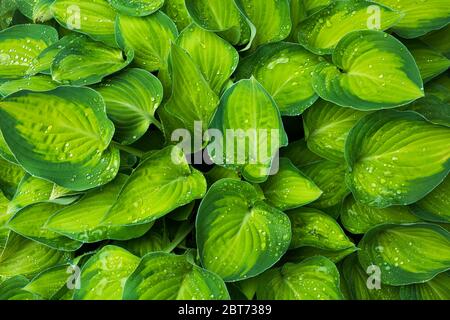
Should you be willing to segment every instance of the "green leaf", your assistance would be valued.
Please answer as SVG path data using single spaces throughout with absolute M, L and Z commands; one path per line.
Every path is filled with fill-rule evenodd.
M 229 294 L 223 280 L 216 275 L 193 264 L 186 255 L 181 256 L 159 252 L 146 254 L 136 269 L 126 282 L 123 297 L 126 300 L 225 300 L 229 299 Z
M 276 42 L 286 39 L 289 35 L 291 31 L 292 25 L 290 17 L 290 5 L 289 0 L 236 0 L 236 2 L 247 17 L 256 28 L 256 34 L 252 45 L 252 49 L 264 44 Z
M 418 40 L 414 41 L 410 41 L 406 42 L 406 44 L 417 64 L 424 82 L 427 82 L 444 72 L 450 67 L 450 59 L 426 45 L 422 42 Z
M 0 30 L 6 29 L 11 24 L 17 5 L 15 0 L 5 0 L 0 3 Z
M 377 3 L 385 5 L 403 13 L 404 16 L 399 23 L 397 23 L 393 29 L 397 34 L 404 38 L 414 38 L 425 34 L 433 30 L 439 29 L 450 23 L 450 8 L 446 0 L 408 1 L 410 0 L 377 0 Z
M 53 249 L 47 246 L 23 237 L 15 233 L 11 232 L 9 236 L 5 247 L 0 257 L 0 277 L 4 277 L 8 278 L 18 275 L 22 275 L 27 277 L 31 277 L 48 268 L 66 261 L 70 258 L 69 254 L 65 252 Z
M 29 205 L 50 200 L 53 190 L 54 184 L 48 181 L 41 179 L 33 177 L 27 174 L 22 179 L 18 186 L 13 198 L 11 200 L 8 205 L 7 214 L 13 214 L 17 212 L 23 208 Z
M 312 152 L 307 148 L 307 144 L 305 140 L 301 139 L 293 142 L 290 142 L 288 146 L 285 147 L 280 150 L 280 155 L 283 157 L 289 158 L 296 167 L 299 168 L 322 161 L 323 159 L 319 157 L 319 156 Z
M 107 0 L 55 0 L 51 7 L 54 17 L 59 24 L 65 28 L 70 30 L 88 35 L 93 39 L 114 47 L 118 46 L 115 40 L 115 31 L 114 27 L 117 14 L 115 10 L 110 6 Z
M 163 89 L 159 80 L 149 72 L 141 69 L 128 69 L 120 74 L 108 79 L 95 88 L 102 96 L 106 104 L 106 111 L 110 119 L 114 122 L 116 129 L 114 139 L 122 144 L 130 144 L 141 138 L 147 131 L 151 123 L 158 123 L 154 116 L 156 110 L 161 103 L 163 94 Z
M 149 16 L 143 18 L 118 15 L 116 22 L 116 35 L 117 41 L 121 48 L 127 52 L 133 49 L 134 53 L 134 63 L 136 66 L 151 72 L 167 68 L 167 60 L 170 50 L 170 46 L 177 36 L 178 32 L 176 27 L 172 20 L 161 12 L 157 12 Z
M 322 256 L 327 258 L 336 264 L 349 255 L 358 250 L 354 245 L 345 249 L 339 250 L 331 250 L 318 248 L 316 247 L 306 246 L 304 247 L 300 247 L 296 249 L 289 250 L 283 258 L 283 261 L 291 262 L 295 263 L 299 263 L 309 258 L 318 256 Z
M 185 0 L 165 0 L 165 4 L 161 10 L 173 20 L 177 26 L 178 30 L 184 30 L 187 26 L 191 24 L 192 20 L 188 12 L 185 4 Z
M 450 223 L 450 199 L 448 195 L 450 194 L 450 176 L 447 176 L 442 183 L 438 186 L 430 193 L 425 197 L 411 206 L 412 212 L 417 216 L 425 220 L 437 222 Z
M 0 188 L 8 198 L 12 198 L 20 182 L 26 173 L 21 167 L 13 163 L 7 161 L 0 158 Z
M 180 35 L 177 40 L 177 44 L 188 52 L 192 59 L 199 68 L 212 90 L 219 95 L 224 85 L 235 71 L 239 61 L 239 57 L 238 53 L 234 47 L 212 32 L 209 32 L 191 23 Z M 176 69 L 176 66 L 171 67 Z
M 40 73 L 51 75 L 51 67 L 54 60 L 58 53 L 63 49 L 69 45 L 75 42 L 79 41 L 80 35 L 75 33 L 71 33 L 68 35 L 63 37 L 46 48 L 35 58 L 27 72 L 27 76 L 34 75 Z
M 321 197 L 309 206 L 322 210 L 341 205 L 344 199 L 350 192 L 345 182 L 345 173 L 346 169 L 345 165 L 327 160 L 322 160 L 321 162 L 317 162 L 303 167 L 301 169 L 303 173 L 315 182 L 315 183 L 323 192 Z
M 251 45 L 255 36 L 256 29 L 233 0 L 209 1 L 207 0 L 186 0 L 185 2 L 188 13 L 191 18 L 197 25 L 206 30 L 216 32 L 230 43 L 233 45 L 243 45 L 248 44 L 245 50 Z
M 81 247 L 82 243 L 80 242 L 69 239 L 45 228 L 45 224 L 49 217 L 62 208 L 64 206 L 54 203 L 38 203 L 26 207 L 14 215 L 7 223 L 8 228 L 21 235 L 30 239 L 41 243 L 55 249 L 67 251 L 75 251 Z
M 324 257 L 312 257 L 298 264 L 287 263 L 280 268 L 273 269 L 268 271 L 259 277 L 259 283 L 256 295 L 259 300 L 341 300 L 343 297 L 339 287 L 340 286 L 339 273 L 336 267 L 331 261 Z
M 303 116 L 303 121 L 305 133 L 305 137 L 309 149 L 322 157 L 333 161 L 344 162 L 344 149 L 346 140 L 351 128 L 367 113 L 349 108 L 340 107 L 330 102 L 320 100 L 305 112 Z
M 255 53 L 241 61 L 236 74 L 237 79 L 255 77 L 273 97 L 279 108 L 282 115 L 299 115 L 316 101 L 318 97 L 313 88 L 312 83 L 312 73 L 317 65 L 322 61 L 322 58 L 316 56 L 297 44 L 283 42 L 261 46 Z
M 218 97 L 210 87 L 207 81 L 202 74 L 200 69 L 195 62 L 187 52 L 176 44 L 173 43 L 169 58 L 170 71 L 172 82 L 172 93 L 164 108 L 168 114 L 182 122 L 182 128 L 189 130 L 192 135 L 196 133 L 195 121 L 200 121 L 202 130 L 206 130 L 210 121 L 216 110 L 218 103 Z
M 142 162 L 134 171 L 122 189 L 116 201 L 103 220 L 102 224 L 105 226 L 117 226 L 141 224 L 151 222 L 167 214 L 177 208 L 191 202 L 195 199 L 202 198 L 206 191 L 206 181 L 202 174 L 197 170 L 189 166 L 184 155 L 180 148 L 170 146 L 152 154 Z
M 19 25 L 13 26 L 0 32 L 0 79 L 10 79 L 19 78 L 26 75 L 34 60 L 43 50 L 58 40 L 58 36 L 57 32 L 53 27 L 45 25 L 33 25 Z
M 344 202 L 340 218 L 344 228 L 354 234 L 364 234 L 373 227 L 381 224 L 388 223 L 396 224 L 417 222 L 421 221 L 411 213 L 410 209 L 406 206 L 392 206 L 385 208 L 378 208 L 362 204 L 354 199 L 352 196 L 348 196 Z
M 310 51 L 320 55 L 333 53 L 336 46 L 344 36 L 353 31 L 370 29 L 385 30 L 393 26 L 402 18 L 402 14 L 391 9 L 385 6 L 377 5 L 370 1 L 357 0 L 351 1 L 335 1 L 325 9 L 311 16 L 299 25 L 298 42 Z
M 361 249 L 358 253 L 359 260 L 364 270 L 371 265 L 378 266 L 381 270 L 381 279 L 382 283 L 390 285 L 404 285 L 428 281 L 438 274 L 449 269 L 450 269 L 450 233 L 444 229 L 434 224 L 417 223 L 401 225 L 386 224 L 375 227 L 368 231 L 358 245 Z
M 59 85 L 58 83 L 53 81 L 52 78 L 46 75 L 37 75 L 32 77 L 13 80 L 7 81 L 0 84 L 0 96 L 6 96 L 10 95 L 19 91 L 26 90 L 36 92 L 41 92 L 50 91 L 58 87 Z
M 54 0 L 15 0 L 19 11 L 25 16 L 35 22 L 44 22 L 52 19 L 53 15 L 51 11 L 50 7 Z
M 442 147 L 450 144 L 450 129 L 446 127 L 435 125 L 428 122 L 417 113 L 408 111 L 402 112 L 390 110 L 384 110 L 369 115 L 361 119 L 351 131 L 347 140 L 345 154 L 348 167 L 348 172 L 346 176 L 347 184 L 358 202 L 381 208 L 393 205 L 408 205 L 419 200 L 440 184 L 450 171 L 450 150 Z
M 161 8 L 164 4 L 164 0 L 136 0 L 132 1 L 120 0 L 108 0 L 112 7 L 116 9 L 120 13 L 125 15 L 136 16 L 146 16 L 151 14 L 155 12 Z
M 208 152 L 214 163 L 228 167 L 239 169 L 247 180 L 258 183 L 266 181 L 273 165 L 274 159 L 280 147 L 287 145 L 287 138 L 278 108 L 275 102 L 272 98 L 253 76 L 250 80 L 241 80 L 228 89 L 222 97 L 217 111 L 209 127 L 221 131 L 221 136 L 215 137 L 214 142 L 208 145 Z
M 304 21 L 307 17 L 307 14 L 304 0 L 290 0 L 290 13 L 292 24 L 291 32 L 288 38 L 286 39 L 290 42 L 296 42 L 298 37 L 299 27 L 300 22 Z
M 378 288 L 374 285 L 377 285 L 371 281 L 370 277 L 375 275 L 371 269 L 367 269 L 368 273 L 362 268 L 358 260 L 357 253 L 349 256 L 343 261 L 341 271 L 342 280 L 347 286 L 351 300 L 400 300 L 400 287 L 391 286 L 380 283 Z
M 426 85 L 425 92 L 426 93 L 425 97 L 415 101 L 411 104 L 404 107 L 404 109 L 418 112 L 426 118 L 432 123 L 444 125 L 448 127 L 450 126 L 450 77 L 445 74 L 430 82 Z
M 438 275 L 434 278 L 424 283 L 420 283 L 406 286 L 402 286 L 400 289 L 400 296 L 402 300 L 450 300 L 450 272 L 445 272 Z
M 214 184 L 201 202 L 196 220 L 196 236 L 199 253 L 202 264 L 205 268 L 219 275 L 226 281 L 235 281 L 255 276 L 263 272 L 277 262 L 286 251 L 290 242 L 291 235 L 289 219 L 284 213 L 265 204 L 253 186 L 248 183 L 231 179 L 222 179 Z
M 146 232 L 152 225 L 145 224 L 131 227 L 107 227 L 100 224 L 104 217 L 116 201 L 119 193 L 126 182 L 128 177 L 120 173 L 114 181 L 100 188 L 88 192 L 78 201 L 58 211 L 47 220 L 46 228 L 53 231 L 75 240 L 87 243 L 95 242 L 107 239 L 117 239 L 124 240 L 140 236 Z
M 305 205 L 318 199 L 322 195 L 322 191 L 308 178 L 303 175 L 292 163 L 288 158 L 280 158 L 280 167 L 278 173 L 269 177 L 267 181 L 262 184 L 261 187 L 268 202 L 279 210 L 293 209 Z
M 24 290 L 24 288 L 29 282 L 28 278 L 18 275 L 20 276 L 15 276 L 5 281 L 0 284 L 0 300 L 39 300 L 38 296 Z
M 91 89 L 85 88 L 61 87 L 52 91 L 44 93 L 20 92 L 3 99 L 0 103 L 0 126 L 5 139 L 18 162 L 31 174 L 54 182 L 63 187 L 76 191 L 86 190 L 110 182 L 115 176 L 119 166 L 119 151 L 108 147 L 114 131 L 113 123 L 107 119 L 104 103 L 100 95 Z
M 119 247 L 107 245 L 100 250 L 86 262 L 81 271 L 81 276 L 80 281 L 81 285 L 80 289 L 76 290 L 74 296 L 74 300 L 121 300 L 124 289 L 125 282 L 139 264 L 139 258 L 133 255 L 127 251 Z
M 316 67 L 313 78 L 313 85 L 319 96 L 326 100 L 342 106 L 348 106 L 362 110 L 373 110 L 397 107 L 411 102 L 423 96 L 423 85 L 419 70 L 412 56 L 401 42 L 393 37 L 380 31 L 365 30 L 350 32 L 339 41 L 333 54 L 333 65 L 325 62 Z
M 68 84 L 76 86 L 83 85 L 90 85 L 100 82 L 103 78 L 116 72 L 126 67 L 133 59 L 133 51 L 127 51 L 125 59 L 123 52 L 119 49 L 110 47 L 92 40 L 84 36 L 80 36 L 75 40 L 70 42 L 58 53 L 53 61 L 51 68 L 51 72 L 53 80 L 63 84 Z
M 29 292 L 37 295 L 45 299 L 52 300 L 58 297 L 59 293 L 72 279 L 77 263 L 73 262 L 74 263 L 66 263 L 51 267 L 43 271 L 34 277 L 23 289 Z
M 350 248 L 355 246 L 347 236 L 336 221 L 328 215 L 316 209 L 310 208 L 300 208 L 295 210 L 289 211 L 287 213 L 291 221 L 292 237 L 290 248 L 293 249 L 305 246 L 315 247 L 326 250 L 334 251 L 338 251 Z

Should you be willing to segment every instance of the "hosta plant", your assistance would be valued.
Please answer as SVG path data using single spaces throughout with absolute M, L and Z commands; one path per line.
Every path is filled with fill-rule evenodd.
M 0 299 L 41 300 L 185 300 L 274 299 L 425 300 L 450 299 L 450 81 L 450 8 L 448 0 L 136 0 L 1 0 L 0 5 Z

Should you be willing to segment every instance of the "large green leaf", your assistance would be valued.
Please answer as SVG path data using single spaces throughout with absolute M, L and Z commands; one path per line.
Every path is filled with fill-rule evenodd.
M 116 9 L 119 12 L 126 15 L 135 16 L 145 16 L 149 15 L 153 13 L 162 7 L 164 3 L 164 0 L 135 0 L 131 1 L 123 0 L 108 0 L 112 7 Z
M 117 14 L 115 10 L 110 6 L 107 0 L 55 0 L 51 7 L 54 16 L 60 25 L 67 29 L 89 35 L 93 39 L 104 43 L 111 46 L 116 46 L 114 25 Z
M 207 30 L 217 32 L 224 38 L 233 45 L 251 45 L 255 35 L 255 28 L 237 5 L 234 0 L 208 1 L 210 0 L 185 0 L 186 8 L 192 20 L 201 27 Z
M 0 32 L 0 79 L 12 79 L 21 77 L 27 74 L 28 69 L 31 67 L 34 60 L 43 50 L 58 40 L 58 35 L 56 31 L 53 27 L 45 25 L 33 25 L 17 25 L 4 30 Z
M 46 180 L 41 179 L 33 177 L 27 174 L 23 178 L 18 186 L 13 198 L 11 200 L 8 205 L 7 213 L 12 214 L 27 206 L 35 203 L 42 202 L 49 200 L 53 192 L 54 184 Z
M 438 52 L 434 49 L 424 44 L 423 42 L 417 40 L 415 41 L 410 41 L 406 42 L 407 46 L 414 58 L 417 64 L 424 82 L 427 82 L 437 76 L 446 71 L 450 66 L 450 60 L 444 55 Z
M 450 233 L 439 226 L 432 224 L 421 223 L 400 225 L 386 224 L 375 227 L 368 231 L 358 245 L 361 249 L 358 253 L 359 260 L 363 268 L 367 268 L 371 265 L 375 265 L 381 269 L 381 280 L 384 284 L 395 285 L 404 285 L 423 282 L 431 279 L 438 274 L 449 269 L 450 269 Z
M 79 85 L 89 85 L 100 82 L 103 78 L 116 72 L 124 68 L 130 63 L 133 58 L 133 51 L 127 51 L 125 59 L 123 52 L 119 49 L 110 47 L 101 43 L 96 42 L 84 36 L 79 36 L 77 39 L 70 42 L 62 49 L 58 53 L 53 61 L 51 68 L 52 79 L 62 84 Z
M 27 75 L 34 75 L 40 73 L 50 75 L 51 73 L 51 67 L 54 60 L 58 53 L 62 50 L 67 46 L 75 42 L 79 41 L 80 35 L 76 33 L 70 33 L 63 37 L 46 48 L 35 58 L 27 72 Z
M 411 104 L 404 107 L 404 109 L 418 112 L 430 121 L 430 122 L 443 125 L 450 127 L 450 77 L 446 74 L 445 74 L 428 83 L 425 88 L 425 97 L 415 101 Z
M 446 223 L 450 223 L 450 176 L 447 176 L 441 184 L 425 197 L 416 203 L 412 205 L 411 209 L 415 215 L 425 220 Z
M 259 283 L 256 295 L 259 300 L 339 300 L 343 298 L 340 288 L 339 272 L 334 264 L 326 258 L 320 256 L 311 258 L 297 264 L 288 263 L 279 268 L 273 269 L 268 271 L 259 277 L 258 281 Z
M 7 161 L 0 158 L 0 189 L 8 198 L 12 198 L 16 191 L 17 187 L 22 179 L 26 173 L 23 168 L 13 163 Z
M 305 112 L 303 119 L 305 133 L 305 137 L 309 149 L 322 157 L 333 161 L 342 162 L 344 159 L 344 148 L 347 137 L 351 129 L 357 122 L 361 118 L 368 113 L 348 108 L 341 107 L 329 102 L 320 100 Z
M 214 184 L 201 202 L 196 220 L 196 236 L 199 253 L 202 264 L 206 269 L 216 273 L 226 281 L 235 281 L 258 275 L 276 263 L 286 251 L 290 242 L 291 235 L 289 219 L 284 213 L 265 204 L 253 186 L 248 183 L 231 179 L 222 179 Z
M 450 300 L 450 272 L 445 272 L 438 275 L 434 278 L 424 283 L 413 284 L 406 286 L 402 286 L 400 289 L 400 296 L 402 300 Z
M 21 275 L 31 277 L 48 268 L 57 264 L 67 261 L 71 256 L 67 253 L 53 249 L 47 246 L 23 237 L 15 233 L 11 232 L 5 247 L 0 257 L 0 277 L 4 277 L 9 278 L 17 275 Z
M 379 15 L 379 19 L 374 19 L 374 10 L 370 10 L 374 7 L 374 2 L 361 0 L 344 1 L 336 0 L 331 5 L 310 17 L 299 25 L 298 39 L 300 44 L 315 53 L 320 55 L 333 53 L 336 46 L 344 36 L 353 31 L 370 29 L 385 30 L 396 24 L 402 18 L 401 14 L 385 6 L 376 5 L 377 11 Z
M 403 112 L 388 110 L 384 110 L 369 115 L 361 119 L 351 131 L 347 140 L 345 155 L 348 167 L 348 172 L 346 177 L 347 183 L 356 199 L 363 203 L 378 207 L 387 207 L 393 205 L 405 205 L 413 203 L 421 199 L 438 185 L 446 177 L 450 170 L 450 149 L 441 147 L 450 144 L 450 129 L 446 127 L 435 125 L 428 122 L 417 113 L 408 111 Z
M 83 242 L 95 242 L 107 239 L 118 239 L 123 240 L 138 237 L 145 233 L 152 225 L 145 224 L 131 227 L 108 227 L 101 225 L 103 218 L 116 201 L 119 193 L 126 182 L 128 177 L 120 173 L 114 181 L 100 188 L 88 192 L 77 202 L 58 211 L 47 220 L 46 228 L 75 240 Z
M 316 209 L 310 208 L 301 208 L 286 212 L 291 220 L 292 234 L 292 238 L 290 248 L 293 249 L 300 247 L 308 246 L 331 251 L 338 251 L 350 248 L 355 246 L 347 236 L 336 221 L 328 215 Z
M 34 76 L 20 79 L 11 80 L 0 84 L 0 96 L 7 96 L 11 94 L 15 93 L 19 91 L 26 90 L 36 92 L 41 92 L 50 91 L 58 87 L 59 83 L 53 81 L 52 78 L 46 75 L 38 75 Z
M 142 259 L 139 265 L 126 281 L 123 298 L 129 300 L 226 300 L 230 298 L 226 287 L 222 279 L 213 273 L 197 266 L 190 261 L 189 257 L 159 252 L 146 254 Z
M 399 23 L 396 24 L 394 28 L 395 32 L 402 37 L 407 38 L 414 38 L 425 34 L 433 30 L 439 29 L 447 25 L 450 21 L 450 7 L 447 0 L 413 0 L 377 0 L 377 3 L 385 5 L 399 11 L 404 14 L 404 16 Z
M 310 205 L 311 206 L 318 209 L 327 209 L 332 207 L 339 206 L 350 191 L 348 189 L 345 182 L 345 173 L 346 167 L 342 164 L 326 160 L 321 161 L 305 166 L 301 168 L 302 172 L 315 182 L 315 183 L 323 192 L 321 197 Z
M 290 5 L 289 0 L 235 0 L 241 9 L 256 28 L 256 34 L 251 46 L 254 48 L 267 43 L 277 42 L 287 38 L 291 31 L 292 25 L 290 17 Z
M 7 223 L 8 228 L 21 235 L 30 239 L 41 243 L 55 249 L 67 251 L 75 251 L 81 247 L 82 243 L 65 237 L 58 234 L 45 228 L 45 224 L 49 217 L 62 208 L 62 205 L 53 203 L 38 203 L 26 207 L 14 215 Z
M 102 96 L 105 101 L 107 115 L 114 123 L 116 129 L 114 139 L 123 144 L 130 144 L 141 138 L 147 131 L 151 123 L 157 123 L 154 115 L 162 100 L 163 92 L 162 86 L 158 79 L 150 73 L 141 69 L 128 69 L 120 74 L 108 79 L 95 88 Z
M 191 24 L 192 20 L 188 12 L 185 4 L 185 0 L 165 0 L 165 3 L 162 9 L 162 11 L 168 15 L 175 23 L 177 26 L 178 30 L 182 30 Z
M 235 84 L 225 92 L 212 122 L 210 128 L 219 130 L 222 134 L 215 137 L 214 142 L 208 145 L 208 152 L 214 163 L 239 169 L 247 180 L 254 182 L 262 182 L 266 180 L 271 170 L 274 159 L 280 147 L 287 145 L 287 138 L 277 106 L 273 99 L 254 77 L 248 80 L 242 80 Z
M 26 277 L 18 275 L 10 278 L 0 284 L 0 300 L 39 300 L 39 297 L 23 289 L 30 282 Z
M 0 126 L 5 139 L 18 162 L 31 174 L 54 182 L 61 186 L 77 191 L 92 188 L 106 183 L 112 180 L 115 176 L 119 167 L 119 151 L 108 147 L 114 131 L 113 123 L 107 119 L 104 102 L 100 95 L 91 89 L 85 88 L 61 87 L 52 91 L 44 93 L 35 93 L 26 91 L 13 94 L 0 102 Z
M 171 19 L 161 12 L 157 12 L 149 16 L 143 18 L 119 15 L 116 21 L 116 35 L 117 41 L 121 48 L 127 52 L 133 50 L 135 54 L 134 57 L 134 64 L 139 67 L 151 72 L 167 68 L 167 60 L 170 50 L 171 42 L 174 41 L 178 34 L 177 28 Z
M 268 180 L 261 185 L 265 197 L 270 204 L 283 211 L 287 209 L 293 209 L 305 205 L 318 199 L 322 195 L 322 191 L 308 178 L 303 175 L 292 163 L 288 158 L 280 158 L 280 167 L 278 173 L 269 177 Z
M 362 204 L 354 199 L 351 195 L 345 199 L 340 218 L 344 228 L 354 234 L 364 234 L 374 226 L 386 223 L 411 223 L 421 221 L 413 215 L 407 206 L 392 206 L 385 208 L 378 208 Z
M 238 69 L 236 75 L 238 79 L 254 77 L 259 81 L 272 96 L 277 104 L 282 115 L 299 115 L 316 101 L 318 97 L 312 86 L 312 73 L 317 65 L 322 61 L 322 58 L 316 56 L 297 44 L 282 42 L 262 46 L 254 53 L 241 61 Z
M 206 130 L 210 121 L 216 110 L 218 103 L 218 97 L 209 85 L 196 63 L 186 51 L 177 45 L 173 43 L 169 58 L 170 72 L 172 83 L 172 93 L 164 108 L 171 116 L 176 118 L 183 124 L 182 128 L 188 129 L 191 135 L 198 134 L 203 136 L 201 132 L 197 132 L 195 125 L 196 121 L 201 122 L 200 129 Z
M 396 107 L 413 101 L 423 96 L 423 85 L 419 70 L 412 56 L 403 44 L 392 36 L 380 31 L 370 30 L 350 32 L 340 40 L 333 54 L 333 64 L 325 62 L 316 67 L 313 78 L 313 85 L 319 96 L 326 100 L 342 106 L 348 106 L 363 110 L 373 110 Z
M 202 198 L 206 191 L 206 181 L 202 174 L 197 170 L 189 166 L 183 153 L 179 148 L 169 146 L 162 150 L 152 154 L 142 162 L 134 171 L 122 189 L 118 197 L 116 202 L 112 207 L 103 220 L 102 225 L 107 226 L 132 225 L 151 222 L 165 215 L 178 207 L 185 205 L 196 199 Z
M 377 287 L 377 283 L 370 281 L 370 277 L 374 272 L 369 268 L 367 273 L 360 265 L 357 254 L 352 254 L 343 261 L 341 271 L 342 280 L 347 286 L 349 294 L 349 299 L 354 300 L 400 300 L 400 287 L 391 286 L 379 283 L 379 287 Z M 374 279 L 375 281 L 380 279 Z
M 80 279 L 81 287 L 74 292 L 74 300 L 121 300 L 126 280 L 139 264 L 139 258 L 133 255 L 127 251 L 117 246 L 106 245 L 88 260 L 81 270 L 81 277 Z
M 223 87 L 235 70 L 239 61 L 239 56 L 235 48 L 212 32 L 207 31 L 193 24 L 192 24 L 184 30 L 177 39 L 177 43 L 188 52 L 201 71 L 205 79 L 209 84 L 212 90 L 219 95 Z M 176 68 L 176 65 L 171 68 Z

